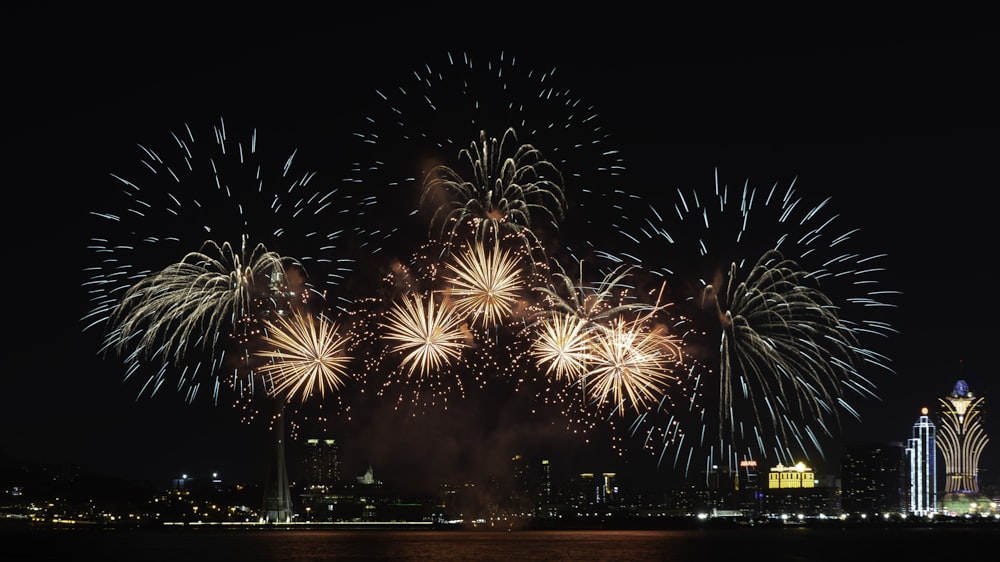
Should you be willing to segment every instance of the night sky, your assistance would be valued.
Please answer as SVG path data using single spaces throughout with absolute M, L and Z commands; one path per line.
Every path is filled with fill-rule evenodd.
M 795 178 L 798 195 L 816 201 L 829 197 L 845 222 L 861 229 L 860 239 L 889 255 L 885 288 L 901 291 L 893 321 L 897 333 L 876 348 L 890 359 L 896 374 L 876 375 L 881 399 L 854 402 L 864 421 L 846 420 L 842 439 L 813 464 L 835 471 L 840 446 L 906 440 L 922 406 L 933 406 L 961 378 L 990 404 L 1000 363 L 996 353 L 998 305 L 992 290 L 996 235 L 994 193 L 997 183 L 996 34 L 975 30 L 928 33 L 916 29 L 781 27 L 707 27 L 700 33 L 682 24 L 574 25 L 537 22 L 512 29 L 344 22 L 318 32 L 314 26 L 236 27 L 223 19 L 167 26 L 97 24 L 69 18 L 25 25 L 32 33 L 5 36 L 7 112 L 4 127 L 8 246 L 14 252 L 8 277 L 9 353 L 0 417 L 0 453 L 13 460 L 74 463 L 117 476 L 157 479 L 219 471 L 225 477 L 248 481 L 263 479 L 269 454 L 264 424 L 244 421 L 234 408 L 201 399 L 190 405 L 170 389 L 138 400 L 136 381 L 123 382 L 120 362 L 97 358 L 98 336 L 82 331 L 87 240 L 94 234 L 86 214 L 114 198 L 111 174 L 136 166 L 137 144 L 162 145 L 186 123 L 205 128 L 224 118 L 235 135 L 255 126 L 260 136 L 299 150 L 303 168 L 322 167 L 329 182 L 347 176 L 364 114 L 379 105 L 376 89 L 387 90 L 449 53 L 471 53 L 476 61 L 515 56 L 519 68 L 558 69 L 552 81 L 593 105 L 625 166 L 623 185 L 651 201 L 671 201 L 677 188 L 710 189 L 716 169 L 729 185 L 787 183 Z M 334 421 L 304 430 L 340 439 L 345 476 L 361 475 L 370 463 L 384 481 L 432 480 L 451 471 L 486 472 L 523 448 L 562 446 L 556 461 L 583 471 L 619 470 L 661 479 L 654 456 L 641 452 L 618 457 L 607 444 L 520 423 L 510 442 L 464 418 L 484 409 L 457 407 L 448 415 L 412 419 L 380 411 L 367 426 L 345 435 Z M 980 468 L 992 477 L 1000 467 L 1000 446 L 995 439 L 987 447 Z M 390 195 L 385 212 L 409 208 L 406 198 Z M 987 434 L 1000 435 L 995 416 L 987 418 Z M 517 442 L 532 433 L 545 445 Z

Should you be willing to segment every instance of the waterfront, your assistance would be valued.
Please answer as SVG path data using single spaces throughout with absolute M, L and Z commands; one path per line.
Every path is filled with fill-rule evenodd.
M 426 561 L 513 560 L 520 562 L 550 560 L 655 560 L 679 562 L 714 560 L 738 555 L 741 559 L 778 561 L 817 560 L 843 561 L 845 557 L 863 555 L 868 557 L 891 550 L 894 557 L 918 556 L 923 559 L 953 552 L 955 548 L 986 555 L 999 544 L 1000 527 L 933 527 L 908 528 L 892 527 L 839 528 L 790 527 L 663 530 L 488 531 L 390 530 L 325 530 L 188 528 L 145 530 L 55 529 L 18 528 L 0 531 L 3 560 L 28 562 L 79 559 L 106 561 L 201 561 L 238 560 L 242 562 L 346 560 Z

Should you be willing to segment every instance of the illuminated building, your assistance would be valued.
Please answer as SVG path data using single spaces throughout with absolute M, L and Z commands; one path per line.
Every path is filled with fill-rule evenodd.
M 763 492 L 759 488 L 757 463 L 755 460 L 745 459 L 739 462 L 739 473 L 737 485 L 737 495 L 739 507 L 746 512 L 753 514 L 759 513 L 761 509 L 761 503 L 764 496 Z
M 964 380 L 958 380 L 949 396 L 938 399 L 942 408 L 939 423 L 940 430 L 938 436 L 937 445 L 944 459 L 946 476 L 945 483 L 945 493 L 975 493 L 979 491 L 978 482 L 978 465 L 981 454 L 988 441 L 982 422 L 984 398 L 976 398 Z
M 620 499 L 619 489 L 616 483 L 616 473 L 607 472 L 602 474 L 602 485 L 597 489 L 598 495 L 597 503 L 608 504 L 617 504 Z
M 815 479 L 813 471 L 800 462 L 792 467 L 786 467 L 780 464 L 775 467 L 771 468 L 768 477 L 768 489 L 805 488 L 811 488 L 815 486 Z
M 906 453 L 908 462 L 909 482 L 909 512 L 918 515 L 928 515 L 937 512 L 937 490 L 935 462 L 936 458 L 935 437 L 936 428 L 928 415 L 928 408 L 923 407 L 920 415 L 912 430 L 912 436 L 907 443 Z
M 571 484 L 574 503 L 579 506 L 589 506 L 618 503 L 620 499 L 620 492 L 616 480 L 616 473 L 608 472 L 602 473 L 599 480 L 594 472 L 581 473 L 572 480 Z
M 339 447 L 334 439 L 307 439 L 304 455 L 303 470 L 303 482 L 306 489 L 327 488 L 332 486 L 340 481 L 340 474 Z
M 546 504 L 552 503 L 553 499 L 552 490 L 552 482 L 550 461 L 544 458 L 541 462 L 542 468 L 539 494 L 541 503 Z
M 531 509 L 532 497 L 530 492 L 531 488 L 529 473 L 529 467 L 527 458 L 520 454 L 516 454 L 511 458 L 512 466 L 512 473 L 513 485 L 508 502 L 508 506 L 517 513 L 525 513 Z
M 715 465 L 713 464 L 704 471 L 705 477 L 705 489 L 710 490 L 729 493 L 739 488 L 739 472 L 730 467 Z
M 952 515 L 986 511 L 993 509 L 989 499 L 979 494 L 978 465 L 982 453 L 988 441 L 983 424 L 984 408 L 984 397 L 976 398 L 964 380 L 958 380 L 949 396 L 939 398 L 941 409 L 938 423 L 937 448 L 941 452 L 945 465 L 945 494 L 939 503 L 942 512 Z
M 764 500 L 764 511 L 772 515 L 818 516 L 823 515 L 834 515 L 836 511 L 835 498 L 835 488 L 828 486 L 818 486 L 814 471 L 800 462 L 793 466 L 784 466 L 780 464 L 770 469 Z

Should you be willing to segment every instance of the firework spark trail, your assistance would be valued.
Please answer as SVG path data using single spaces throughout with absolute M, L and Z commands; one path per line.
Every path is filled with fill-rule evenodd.
M 584 262 L 579 262 L 578 278 L 574 279 L 563 270 L 559 270 L 551 275 L 549 286 L 540 286 L 533 288 L 545 298 L 550 310 L 570 314 L 589 322 L 594 322 L 610 318 L 617 314 L 631 310 L 650 310 L 656 307 L 637 300 L 633 294 L 635 287 L 627 282 L 637 267 L 620 264 L 605 272 L 598 282 L 588 282 L 584 277 Z
M 584 268 L 581 262 L 578 281 L 561 271 L 551 276 L 551 285 L 536 288 L 546 307 L 535 315 L 531 328 L 532 340 L 530 349 L 535 369 L 542 378 L 551 377 L 556 384 L 541 384 L 529 377 L 525 380 L 542 389 L 541 402 L 559 404 L 568 426 L 575 426 L 585 432 L 592 430 L 599 421 L 614 432 L 619 418 L 628 410 L 641 412 L 651 407 L 676 379 L 673 373 L 682 358 L 682 342 L 669 333 L 664 321 L 670 304 L 662 302 L 662 291 L 652 304 L 636 299 L 633 286 L 627 282 L 633 272 L 633 267 L 619 265 L 604 273 L 600 280 L 592 283 L 584 280 Z M 620 441 L 620 437 L 612 435 L 612 441 Z
M 650 427 L 655 417 L 643 418 L 639 432 L 662 435 L 663 454 L 672 448 L 689 448 L 687 456 L 678 449 L 673 458 L 688 470 L 695 449 L 706 454 L 706 463 L 737 467 L 740 460 L 774 456 L 785 463 L 823 451 L 821 442 L 839 427 L 842 412 L 858 417 L 850 398 L 875 398 L 877 387 L 866 371 L 892 372 L 888 358 L 865 346 L 872 336 L 880 340 L 896 332 L 884 318 L 877 317 L 895 307 L 889 302 L 898 292 L 881 288 L 884 254 L 869 254 L 850 248 L 860 230 L 836 231 L 838 215 L 829 215 L 829 198 L 811 208 L 794 192 L 794 181 L 785 189 L 756 190 L 747 182 L 735 199 L 717 177 L 714 198 L 679 191 L 673 218 L 666 218 L 654 207 L 634 238 L 644 248 L 656 248 L 657 257 L 643 260 L 644 272 L 668 280 L 674 289 L 670 299 L 683 308 L 683 325 L 676 326 L 696 355 L 682 385 L 688 400 L 667 400 L 660 414 L 675 427 Z M 714 397 L 715 404 L 703 402 L 700 396 Z M 774 227 L 784 227 L 784 231 L 774 235 Z
M 222 119 L 206 133 L 185 125 L 182 132 L 172 133 L 165 148 L 140 145 L 140 160 L 132 172 L 111 174 L 120 190 L 107 201 L 107 208 L 88 213 L 96 228 L 86 248 L 95 261 L 85 271 L 90 310 L 82 319 L 84 331 L 101 331 L 105 339 L 102 349 L 120 352 L 126 364 L 127 378 L 143 371 L 153 373 L 141 392 L 158 389 L 168 375 L 177 374 L 178 387 L 191 401 L 206 378 L 212 384 L 214 400 L 219 401 L 218 390 L 226 385 L 240 393 L 256 387 L 252 372 L 241 366 L 249 359 L 242 338 L 260 328 L 255 304 L 235 302 L 233 311 L 224 298 L 195 299 L 209 295 L 208 275 L 197 276 L 197 268 L 208 267 L 240 284 L 239 272 L 256 257 L 240 254 L 242 248 L 260 248 L 279 256 L 294 256 L 294 267 L 285 270 L 279 296 L 290 303 L 270 303 L 271 307 L 325 298 L 341 303 L 349 284 L 365 282 L 357 275 L 359 260 L 378 253 L 388 234 L 364 226 L 366 211 L 377 203 L 374 194 L 358 194 L 352 189 L 318 185 L 316 172 L 293 172 L 297 149 L 274 158 L 271 146 L 260 143 L 255 129 L 246 137 L 231 137 Z M 193 257 L 204 244 L 233 249 L 241 263 L 212 264 L 210 260 Z M 228 331 L 236 338 L 236 350 L 217 345 Z M 214 352 L 202 353 L 205 341 L 212 340 Z M 187 294 L 181 287 L 187 280 L 196 283 Z M 269 298 L 262 289 L 254 297 Z M 185 306 L 171 310 L 171 301 Z M 221 308 L 212 313 L 212 301 Z
M 348 368 L 353 358 L 346 354 L 348 337 L 341 335 L 340 325 L 322 315 L 316 316 L 295 309 L 289 317 L 279 317 L 275 320 L 264 320 L 267 329 L 261 342 L 266 348 L 256 352 L 254 356 L 267 360 L 267 363 L 257 368 L 258 373 L 271 381 L 270 394 L 290 402 L 297 395 L 303 404 L 318 392 L 320 399 L 325 399 L 328 390 L 332 392 L 344 387 L 349 376 Z

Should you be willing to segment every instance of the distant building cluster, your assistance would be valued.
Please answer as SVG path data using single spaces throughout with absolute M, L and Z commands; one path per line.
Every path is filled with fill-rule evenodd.
M 111 494 L 108 481 L 90 482 L 70 470 L 43 470 L 38 474 L 7 468 L 0 479 L 0 520 L 105 524 L 295 524 L 367 524 L 383 522 L 495 527 L 530 526 L 545 528 L 643 525 L 655 526 L 658 521 L 722 519 L 752 523 L 819 521 L 947 520 L 957 518 L 1000 519 L 995 486 L 980 490 L 979 459 L 988 441 L 983 425 L 984 405 L 960 379 L 950 394 L 940 399 L 940 414 L 935 418 L 923 407 L 906 441 L 852 447 L 840 459 L 840 477 L 818 475 L 804 463 L 763 467 L 746 460 L 738 467 L 711 467 L 694 483 L 667 490 L 631 490 L 619 473 L 582 472 L 556 478 L 552 459 L 531 459 L 516 453 L 496 477 L 486 481 L 441 483 L 435 495 L 416 498 L 397 486 L 381 482 L 370 465 L 363 475 L 346 478 L 342 475 L 338 443 L 332 439 L 306 439 L 301 481 L 288 484 L 283 462 L 283 442 L 279 441 L 278 476 L 256 486 L 226 484 L 219 478 L 178 478 L 165 491 L 134 487 Z M 102 496 L 112 498 L 105 507 L 93 498 Z

